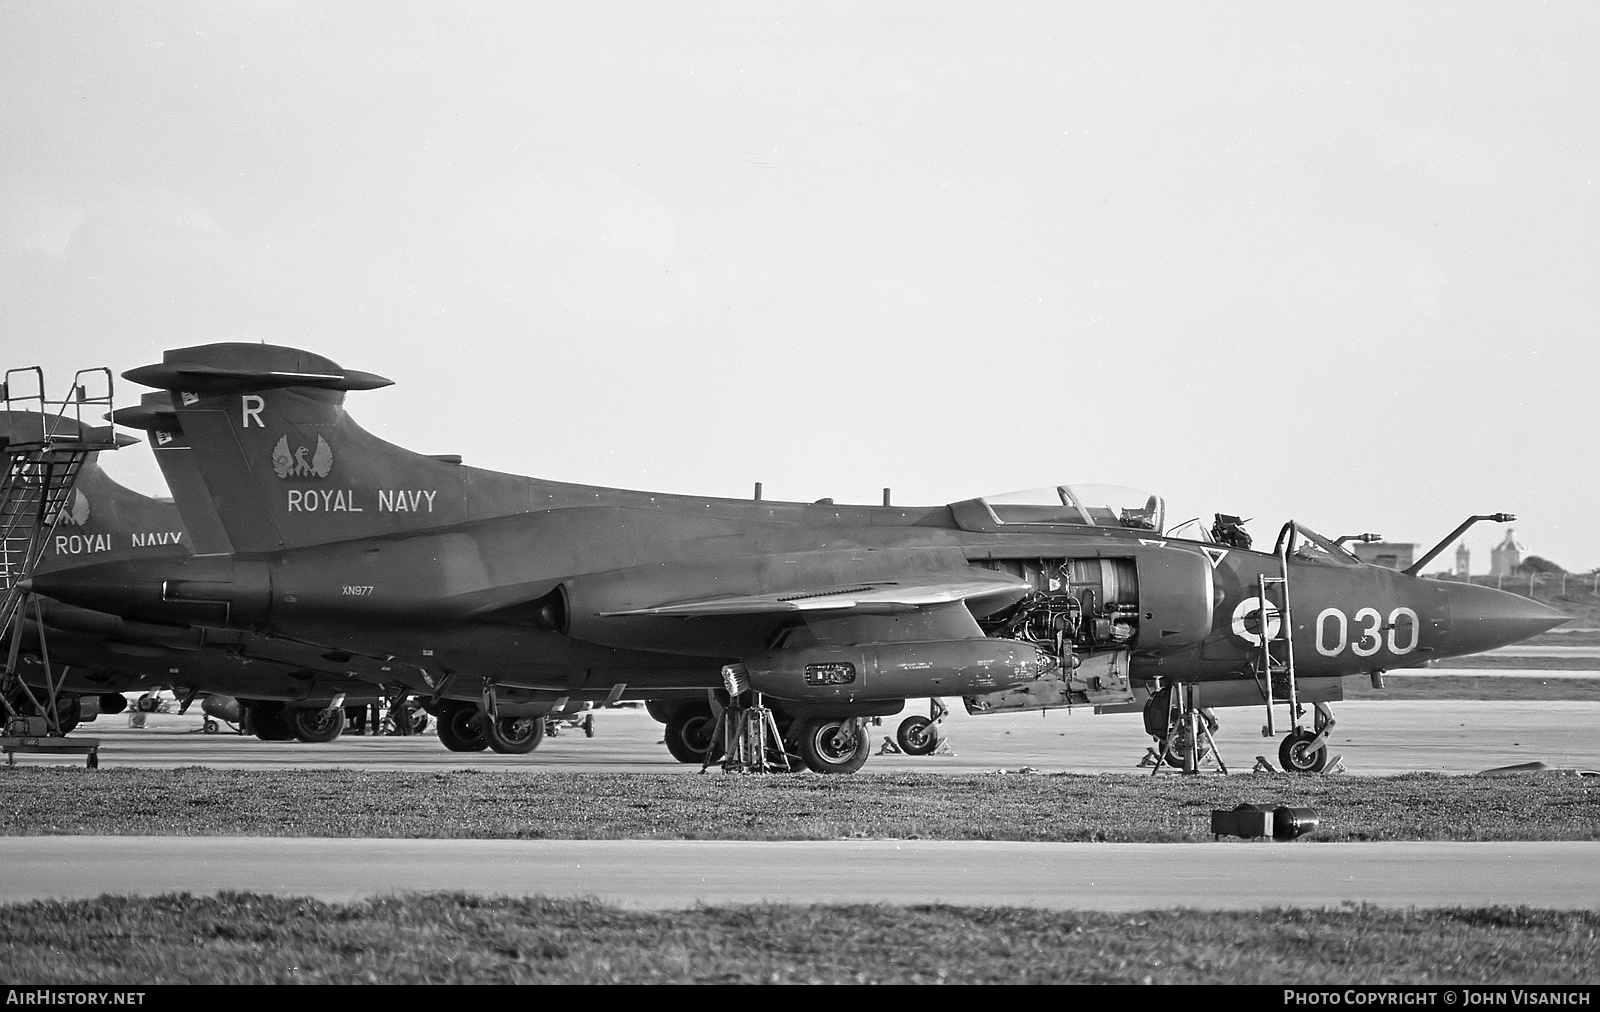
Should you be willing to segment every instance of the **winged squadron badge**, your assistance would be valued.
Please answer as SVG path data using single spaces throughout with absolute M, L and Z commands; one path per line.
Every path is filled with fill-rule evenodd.
M 291 457 L 287 436 L 281 437 L 272 450 L 272 465 L 279 478 L 302 477 L 326 478 L 332 471 L 333 458 L 332 449 L 322 436 L 318 435 L 314 452 L 304 446 L 297 448 Z M 310 452 L 310 460 L 305 459 Z
M 90 514 L 90 504 L 85 494 L 80 490 L 74 489 L 69 503 L 63 505 L 57 517 L 57 523 L 63 523 L 82 527 L 87 521 Z

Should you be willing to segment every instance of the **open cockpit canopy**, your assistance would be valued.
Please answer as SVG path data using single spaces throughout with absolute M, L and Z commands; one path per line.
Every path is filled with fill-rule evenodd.
M 973 505 L 978 507 L 994 525 L 1067 525 L 1109 527 L 1160 532 L 1164 521 L 1164 501 L 1158 496 L 1122 486 L 1095 484 L 1073 484 L 1041 488 L 984 497 L 958 505 L 960 514 L 971 514 Z
M 1281 529 L 1275 553 L 1281 553 L 1287 547 L 1291 556 L 1297 560 L 1344 566 L 1353 566 L 1362 564 L 1360 559 L 1342 545 L 1294 521 L 1290 521 Z

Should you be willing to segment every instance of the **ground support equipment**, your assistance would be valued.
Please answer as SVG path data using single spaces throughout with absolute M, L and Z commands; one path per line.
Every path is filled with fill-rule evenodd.
M 80 370 L 75 376 L 69 396 L 57 402 L 46 399 L 42 370 L 34 367 L 6 371 L 0 385 L 0 407 L 11 421 L 0 445 L 5 467 L 0 479 L 0 642 L 10 637 L 0 680 L 0 714 L 4 719 L 4 736 L 0 740 L 10 766 L 18 752 L 86 754 L 88 767 L 98 766 L 98 739 L 63 740 L 73 721 L 62 721 L 61 684 L 50 664 L 46 630 L 39 601 L 31 594 L 31 581 L 59 521 L 74 514 L 79 504 L 73 498 L 76 480 L 86 459 L 97 452 L 115 449 L 128 440 L 116 436 L 110 426 L 85 425 L 84 412 L 109 414 L 113 406 L 111 371 L 107 369 Z M 30 601 L 33 606 L 33 633 L 37 640 L 44 683 L 42 694 L 21 677 L 19 661 Z

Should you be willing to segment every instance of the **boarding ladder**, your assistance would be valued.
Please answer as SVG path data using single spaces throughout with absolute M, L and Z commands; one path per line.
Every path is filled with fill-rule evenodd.
M 19 663 L 31 581 L 58 522 L 71 509 L 75 482 L 88 455 L 119 446 L 111 426 L 85 425 L 84 414 L 109 414 L 113 407 L 112 378 L 108 368 L 77 371 L 68 397 L 58 401 L 47 399 L 42 369 L 31 367 L 6 371 L 0 385 L 0 409 L 8 412 L 9 429 L 0 442 L 4 470 L 0 477 L 0 619 L 0 643 L 5 643 L 4 669 L 0 671 L 0 701 L 6 729 L 6 753 L 25 750 L 14 742 L 63 735 L 57 701 L 59 685 L 50 668 L 38 601 L 32 601 L 46 688 L 42 699 L 20 676 Z
M 1292 520 L 1284 528 L 1279 537 L 1275 553 L 1278 565 L 1278 576 L 1261 573 L 1256 589 L 1259 641 L 1254 662 L 1254 674 L 1263 691 L 1266 709 L 1266 724 L 1263 732 L 1266 737 L 1275 737 L 1274 706 L 1280 702 L 1288 703 L 1292 727 L 1298 725 L 1299 706 L 1292 634 L 1293 628 L 1290 598 L 1288 557 L 1293 550 L 1298 531 Z M 1278 619 L 1276 630 L 1273 625 L 1274 613 Z

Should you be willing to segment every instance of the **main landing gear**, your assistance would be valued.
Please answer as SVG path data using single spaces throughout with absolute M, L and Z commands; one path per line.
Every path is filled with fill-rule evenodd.
M 1224 775 L 1229 772 L 1217 751 L 1213 737 L 1219 723 L 1210 709 L 1198 706 L 1196 687 L 1191 683 L 1180 683 L 1155 692 L 1146 703 L 1143 712 L 1145 728 L 1155 741 L 1138 765 L 1152 767 L 1152 775 L 1167 769 L 1176 769 L 1185 774 L 1197 774 L 1205 768 L 1213 768 Z
M 478 752 L 489 748 L 489 740 L 479 719 L 480 711 L 475 704 L 457 700 L 444 700 L 439 703 L 436 709 L 438 735 L 442 744 L 452 752 Z
M 544 716 L 510 716 L 493 719 L 482 713 L 478 718 L 489 749 L 501 754 L 526 754 L 535 750 L 544 739 L 546 731 Z
M 820 774 L 847 774 L 856 772 L 864 765 L 870 753 L 870 740 L 866 728 L 866 718 L 814 718 L 797 722 L 794 730 L 798 753 L 809 769 Z

